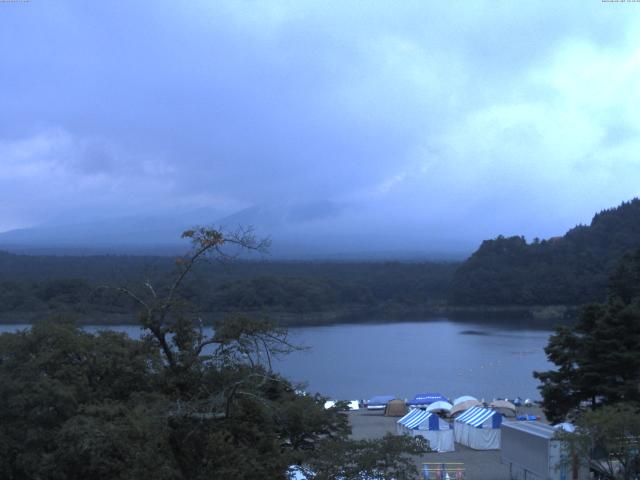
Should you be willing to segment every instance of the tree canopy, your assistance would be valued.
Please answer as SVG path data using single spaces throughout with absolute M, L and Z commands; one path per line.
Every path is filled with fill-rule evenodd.
M 535 372 L 534 376 L 542 382 L 541 389 L 546 416 L 553 421 L 561 421 L 570 413 L 577 413 L 580 409 L 620 403 L 640 404 L 640 249 L 634 253 L 624 256 L 611 277 L 609 298 L 605 303 L 588 306 L 575 326 L 559 326 L 545 349 L 548 359 L 559 368 L 545 372 Z
M 255 249 L 263 246 L 245 231 L 227 236 L 209 229 L 195 229 L 184 234 L 193 241 L 193 251 L 178 260 L 173 278 L 160 288 L 150 283 L 116 289 L 137 304 L 144 335 L 138 341 L 116 332 L 88 333 L 64 318 L 40 323 L 25 331 L 0 335 L 0 477 L 8 479 L 131 479 L 148 478 L 174 480 L 222 478 L 246 479 L 287 478 L 290 465 L 299 465 L 318 479 L 334 477 L 336 470 L 345 480 L 374 476 L 381 478 L 415 478 L 417 470 L 411 455 L 423 453 L 427 446 L 417 439 L 389 437 L 379 442 L 349 441 L 350 429 L 344 402 L 325 410 L 325 398 L 318 394 L 309 395 L 271 369 L 271 359 L 298 348 L 289 342 L 286 330 L 245 316 L 233 316 L 217 323 L 209 336 L 186 308 L 180 290 L 198 262 L 210 255 L 226 259 L 226 246 Z
M 249 261 L 240 259 L 222 264 L 218 262 L 199 262 L 181 285 L 181 298 L 188 303 L 191 313 L 202 317 L 206 323 L 212 315 L 218 318 L 229 313 L 241 312 L 271 316 L 281 325 L 347 317 L 352 321 L 360 316 L 385 315 L 390 311 L 419 313 L 437 308 L 445 303 L 449 283 L 458 264 L 431 262 L 363 262 L 347 261 L 337 262 Z M 115 290 L 100 288 L 105 285 L 126 285 L 134 287 L 149 281 L 159 290 L 167 287 L 173 276 L 175 266 L 169 257 L 106 256 L 70 257 L 17 255 L 0 252 L 0 317 L 15 322 L 16 318 L 37 319 L 47 315 L 63 313 L 77 315 L 80 322 L 120 323 L 136 321 L 133 313 L 137 307 L 132 298 L 120 295 Z
M 622 257 L 640 245 L 640 199 L 634 199 L 617 207 L 597 213 L 589 226 L 578 225 L 563 236 L 544 240 L 534 239 L 530 244 L 521 236 L 505 237 L 499 235 L 496 239 L 484 241 L 479 248 L 456 272 L 452 281 L 449 297 L 450 302 L 457 305 L 582 305 L 607 299 L 608 278 Z
M 640 473 L 640 449 L 638 448 L 640 439 L 640 411 L 637 404 L 620 403 L 613 405 L 606 405 L 594 410 L 586 411 L 576 420 L 577 431 L 565 436 L 576 454 L 583 458 L 593 458 L 595 469 L 607 476 L 605 478 L 628 480 L 636 479 Z

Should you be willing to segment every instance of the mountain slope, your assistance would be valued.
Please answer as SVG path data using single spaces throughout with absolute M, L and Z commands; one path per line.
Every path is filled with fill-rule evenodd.
M 228 214 L 209 209 L 141 216 L 118 217 L 81 222 L 43 225 L 0 233 L 0 248 L 15 253 L 69 255 L 132 254 L 157 255 L 175 255 L 187 251 L 189 244 L 180 239 L 181 232 L 195 225 L 209 225 L 229 231 L 251 227 L 258 238 L 269 237 L 272 241 L 269 251 L 271 259 L 305 260 L 400 260 L 409 261 L 436 260 L 462 260 L 471 249 L 470 245 L 413 231 L 411 235 L 406 235 L 402 229 L 389 227 L 382 230 L 375 225 L 357 222 L 360 212 L 355 206 L 345 218 L 340 215 L 350 207 L 332 202 L 300 202 L 256 205 Z M 247 254 L 246 258 L 257 258 Z
M 197 209 L 173 215 L 149 215 L 113 217 L 73 223 L 42 225 L 30 228 L 18 229 L 0 233 L 0 248 L 22 253 L 76 253 L 91 254 L 114 253 L 166 253 L 175 254 L 183 252 L 188 247 L 188 243 L 181 240 L 180 236 L 182 232 L 196 224 L 210 224 L 216 222 L 223 214 L 219 211 L 212 209 Z
M 501 237 L 484 241 L 479 248 L 457 271 L 451 286 L 450 302 L 459 305 L 527 305 L 582 304 L 605 299 L 607 292 L 607 278 L 616 264 L 624 254 L 640 247 L 640 200 L 636 198 L 619 206 L 596 214 L 589 226 L 580 225 L 570 230 L 562 237 L 557 237 L 528 244 L 523 237 Z

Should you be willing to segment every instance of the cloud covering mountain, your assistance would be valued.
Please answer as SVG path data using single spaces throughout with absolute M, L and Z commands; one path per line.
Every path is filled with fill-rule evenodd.
M 85 2 L 0 4 L 0 39 L 7 47 L 0 59 L 2 108 L 0 131 L 0 231 L 39 225 L 68 225 L 129 216 L 175 218 L 199 208 L 214 209 L 222 218 L 248 208 L 262 209 L 268 225 L 294 250 L 296 242 L 379 250 L 415 250 L 472 249 L 480 239 L 503 233 L 545 237 L 561 233 L 578 222 L 588 222 L 593 212 L 640 194 L 640 108 L 640 5 L 577 1 L 503 2 L 309 2 Z

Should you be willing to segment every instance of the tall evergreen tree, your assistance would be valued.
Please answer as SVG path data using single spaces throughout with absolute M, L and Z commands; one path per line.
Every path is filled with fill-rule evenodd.
M 609 299 L 606 303 L 587 307 L 577 324 L 573 328 L 565 326 L 558 328 L 545 349 L 549 360 L 557 366 L 557 370 L 533 373 L 542 383 L 540 388 L 543 398 L 543 406 L 549 419 L 553 421 L 563 420 L 569 413 L 587 404 L 592 408 L 602 405 L 623 402 L 640 403 L 640 250 L 633 254 L 624 256 L 611 278 Z

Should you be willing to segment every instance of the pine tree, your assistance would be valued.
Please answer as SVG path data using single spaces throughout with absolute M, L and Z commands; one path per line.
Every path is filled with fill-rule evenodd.
M 640 251 L 624 257 L 612 277 L 609 299 L 605 304 L 587 306 L 577 324 L 572 328 L 564 326 L 558 328 L 545 349 L 549 360 L 557 366 L 557 370 L 533 373 L 542 383 L 540 388 L 543 398 L 543 407 L 548 418 L 553 421 L 560 421 L 570 413 L 588 405 L 591 409 L 601 405 L 623 402 L 640 403 L 640 255 Z

